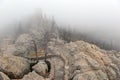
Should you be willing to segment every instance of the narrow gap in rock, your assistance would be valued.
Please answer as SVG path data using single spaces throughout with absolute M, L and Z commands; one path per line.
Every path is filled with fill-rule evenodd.
M 49 61 L 45 61 L 46 65 L 47 63 L 48 71 L 46 72 L 50 73 L 51 69 L 51 63 Z
M 34 62 L 36 63 L 30 63 L 30 72 L 32 72 L 34 70 L 31 68 L 39 62 Z

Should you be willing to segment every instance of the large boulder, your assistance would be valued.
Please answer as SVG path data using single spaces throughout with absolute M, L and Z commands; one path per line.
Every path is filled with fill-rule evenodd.
M 17 38 L 17 39 L 15 43 L 15 48 L 16 48 L 13 55 L 18 56 L 27 56 L 30 51 L 33 50 L 34 52 L 33 48 L 33 44 L 32 40 L 33 40 L 30 34 L 23 34 L 21 35 Z
M 39 61 L 36 65 L 32 67 L 35 72 L 42 76 L 46 77 L 48 73 L 48 67 L 46 63 L 42 61 L 40 63 Z
M 11 78 L 13 79 L 17 78 L 15 79 L 21 78 L 30 71 L 29 68 L 30 70 L 30 66 L 27 60 L 21 57 L 12 56 L 8 56 L 7 55 L 3 56 L 0 56 L 0 71 L 4 72 L 6 74 Z
M 120 52 L 114 51 L 106 51 L 101 49 L 93 44 L 89 44 L 89 43 L 83 41 L 79 41 L 73 42 L 62 44 L 56 44 L 60 42 L 54 41 L 49 43 L 48 47 L 51 51 L 52 53 L 50 54 L 53 54 L 61 56 L 64 60 L 64 73 L 65 71 L 64 79 L 67 80 L 69 79 L 74 80 L 120 80 Z M 58 60 L 57 63 L 59 63 Z
M 0 73 L 0 80 L 10 80 L 8 76 L 1 72 Z

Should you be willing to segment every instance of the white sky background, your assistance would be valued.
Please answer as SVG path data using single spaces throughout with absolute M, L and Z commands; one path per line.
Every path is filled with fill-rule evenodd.
M 3 25 L 5 25 L 11 22 L 11 21 L 15 21 L 30 15 L 35 12 L 41 10 L 46 14 L 49 16 L 54 16 L 58 23 L 73 26 L 71 27 L 76 28 L 80 30 L 83 30 L 94 33 L 95 34 L 99 34 L 102 38 L 103 34 L 105 39 L 106 37 L 108 41 L 111 38 L 113 38 L 113 40 L 118 41 L 120 40 L 120 35 L 119 37 L 120 31 L 120 0 L 0 0 L 0 30 L 6 26 Z

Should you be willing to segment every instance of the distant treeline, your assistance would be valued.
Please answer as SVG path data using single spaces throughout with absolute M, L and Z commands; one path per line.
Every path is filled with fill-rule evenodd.
M 113 49 L 117 50 L 117 47 L 116 49 L 111 41 L 109 42 L 104 42 L 100 40 L 93 38 L 93 36 L 85 33 L 83 33 L 72 28 L 68 27 L 62 27 L 57 24 L 54 19 L 55 18 L 50 18 L 46 17 L 46 15 L 39 13 L 36 14 L 31 16 L 24 20 L 22 20 L 18 22 L 12 23 L 14 24 L 8 25 L 11 26 L 7 28 L 11 28 L 11 27 L 13 28 L 11 29 L 10 30 L 8 34 L 12 35 L 12 37 L 14 40 L 13 44 L 14 43 L 16 42 L 18 37 L 22 34 L 29 34 L 33 35 L 34 39 L 40 40 L 41 41 L 40 37 L 41 39 L 42 37 L 43 39 L 47 33 L 47 37 L 52 38 L 59 38 L 63 40 L 67 43 L 72 42 L 70 41 L 83 40 L 85 41 L 96 45 L 103 49 L 109 50 Z M 49 38 L 44 38 L 46 39 L 47 39 Z M 42 43 L 38 44 L 41 45 L 41 44 Z

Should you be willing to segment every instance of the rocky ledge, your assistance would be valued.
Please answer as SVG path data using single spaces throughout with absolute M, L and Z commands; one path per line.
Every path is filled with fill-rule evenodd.
M 47 61 L 51 63 L 49 65 L 44 62 L 43 60 L 39 60 L 39 62 L 33 66 L 30 66 L 30 62 L 26 59 L 21 57 L 13 56 L 8 56 L 6 55 L 0 56 L 0 80 L 120 80 L 120 52 L 114 51 L 108 51 L 101 49 L 93 44 L 88 43 L 83 41 L 79 41 L 67 43 L 63 43 L 65 42 L 61 40 L 51 40 L 53 41 L 49 42 L 48 47 L 50 51 L 48 56 L 53 55 L 57 55 L 58 56 L 48 57 L 47 60 Z M 31 69 L 33 70 L 30 70 Z

